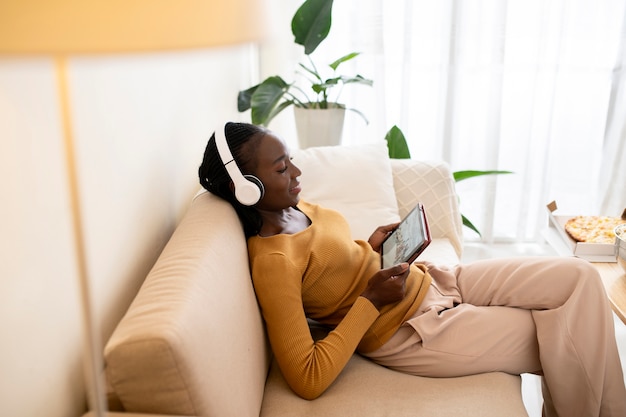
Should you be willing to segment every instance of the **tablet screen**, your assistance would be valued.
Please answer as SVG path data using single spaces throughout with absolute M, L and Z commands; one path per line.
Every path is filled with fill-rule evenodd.
M 387 268 L 400 263 L 405 262 L 412 263 L 419 255 L 429 245 L 431 241 L 425 214 L 422 204 L 420 203 L 404 218 L 398 227 L 387 238 L 383 243 L 381 248 L 382 260 L 382 268 Z

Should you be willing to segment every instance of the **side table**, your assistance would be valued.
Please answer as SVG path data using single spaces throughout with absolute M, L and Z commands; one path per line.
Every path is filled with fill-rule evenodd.
M 615 263 L 593 263 L 600 274 L 612 307 L 616 315 L 620 318 L 622 322 L 626 324 L 626 274 L 619 264 Z

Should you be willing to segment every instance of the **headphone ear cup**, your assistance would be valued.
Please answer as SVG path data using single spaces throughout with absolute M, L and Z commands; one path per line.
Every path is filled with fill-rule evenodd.
M 249 181 L 253 183 L 258 187 L 260 191 L 260 195 L 259 200 L 264 197 L 264 186 L 261 180 L 257 177 L 253 175 L 247 174 L 243 176 Z
M 252 175 L 243 175 L 246 181 L 240 184 L 235 184 L 235 196 L 240 203 L 247 206 L 251 206 L 259 202 L 262 198 L 264 194 L 264 187 L 262 182 L 256 177 Z

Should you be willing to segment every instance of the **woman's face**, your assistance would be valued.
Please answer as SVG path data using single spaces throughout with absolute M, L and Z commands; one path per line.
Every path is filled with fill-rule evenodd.
M 261 138 L 255 154 L 256 160 L 256 167 L 254 174 L 263 183 L 265 190 L 263 198 L 257 203 L 256 208 L 263 210 L 279 210 L 294 206 L 299 202 L 299 194 L 301 190 L 298 179 L 302 172 L 291 162 L 289 152 L 283 141 L 270 132 Z

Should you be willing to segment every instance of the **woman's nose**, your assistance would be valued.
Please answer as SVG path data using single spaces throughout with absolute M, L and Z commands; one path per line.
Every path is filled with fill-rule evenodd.
M 292 171 L 292 177 L 296 178 L 297 177 L 301 176 L 302 172 L 301 171 L 296 165 L 292 163 L 293 170 Z

